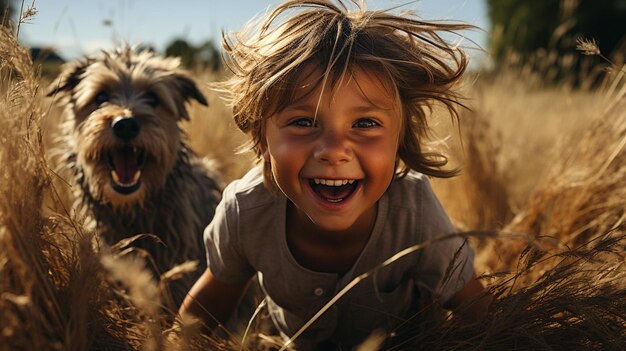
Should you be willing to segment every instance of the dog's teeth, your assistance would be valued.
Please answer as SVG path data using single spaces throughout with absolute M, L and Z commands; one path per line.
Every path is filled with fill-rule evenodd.
M 112 170 L 111 173 L 112 178 L 115 183 L 120 184 L 119 176 L 117 174 L 115 170 Z
M 346 185 L 348 182 L 348 180 L 342 180 L 341 185 Z
M 121 182 L 119 178 L 119 176 L 115 170 L 112 170 L 111 173 L 112 180 L 118 185 L 122 187 L 131 187 L 137 184 L 138 181 L 141 176 L 141 170 L 138 170 L 134 175 L 131 182 L 127 184 Z
M 314 178 L 314 183 L 316 184 L 320 184 L 320 179 L 316 178 Z
M 138 170 L 133 177 L 132 184 L 133 185 L 135 185 L 139 179 L 141 175 L 141 170 Z

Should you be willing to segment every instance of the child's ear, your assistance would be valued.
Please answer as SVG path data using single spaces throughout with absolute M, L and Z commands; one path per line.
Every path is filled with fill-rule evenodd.
M 263 158 L 266 162 L 269 162 L 270 158 L 270 157 L 267 146 L 264 142 L 263 142 L 259 144 L 259 148 L 261 152 L 261 154 Z

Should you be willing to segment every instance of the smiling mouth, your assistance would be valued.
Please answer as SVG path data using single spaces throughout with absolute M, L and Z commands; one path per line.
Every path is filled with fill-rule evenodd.
M 144 151 L 136 147 L 129 146 L 125 146 L 120 148 L 115 149 L 108 152 L 108 162 L 111 169 L 111 184 L 114 190 L 121 194 L 127 195 L 136 191 L 140 186 L 141 170 L 146 160 L 146 156 Z
M 358 187 L 360 182 L 359 180 L 349 179 L 328 179 L 314 178 L 309 180 L 309 184 L 315 193 L 324 201 L 332 203 L 339 203 L 349 198 L 354 194 Z

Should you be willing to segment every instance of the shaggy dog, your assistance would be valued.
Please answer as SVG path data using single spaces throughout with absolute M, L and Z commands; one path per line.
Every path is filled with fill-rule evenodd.
M 212 218 L 220 196 L 220 189 L 215 177 L 211 175 L 204 161 L 196 157 L 186 145 L 179 121 L 190 119 L 184 103 L 193 99 L 206 106 L 207 101 L 195 84 L 184 72 L 178 69 L 179 59 L 161 57 L 147 51 L 140 52 L 133 48 L 124 47 L 113 52 L 103 52 L 100 56 L 87 58 L 65 65 L 59 77 L 49 88 L 48 96 L 56 96 L 58 101 L 65 109 L 59 148 L 61 166 L 71 171 L 75 198 L 75 208 L 89 219 L 108 244 L 113 244 L 122 239 L 145 233 L 155 234 L 161 241 L 145 238 L 135 241 L 132 245 L 148 252 L 156 262 L 155 273 L 161 274 L 177 264 L 190 260 L 198 261 L 200 266 L 195 274 L 189 274 L 170 286 L 174 304 L 179 305 L 193 282 L 204 271 L 205 258 L 202 231 Z

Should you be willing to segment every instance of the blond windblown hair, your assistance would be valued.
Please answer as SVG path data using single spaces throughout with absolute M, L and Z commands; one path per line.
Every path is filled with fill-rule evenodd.
M 461 97 L 452 88 L 466 70 L 468 59 L 462 50 L 444 40 L 439 33 L 459 34 L 456 31 L 474 28 L 471 24 L 428 22 L 416 18 L 410 11 L 396 14 L 391 10 L 368 11 L 364 4 L 353 0 L 351 10 L 343 0 L 293 0 L 285 2 L 256 22 L 252 22 L 241 31 L 222 36 L 226 64 L 233 73 L 232 77 L 217 87 L 227 93 L 233 108 L 234 119 L 240 129 L 251 137 L 250 146 L 258 156 L 265 136 L 265 120 L 281 110 L 294 99 L 294 91 L 309 66 L 322 73 L 316 80 L 317 84 L 336 83 L 359 67 L 376 74 L 383 83 L 390 83 L 400 105 L 404 126 L 398 151 L 399 163 L 397 173 L 401 177 L 411 170 L 437 177 L 449 177 L 456 174 L 458 170 L 443 170 L 448 160 L 443 154 L 423 151 L 422 139 L 429 133 L 427 117 L 435 103 L 442 103 L 456 121 Z M 265 168 L 266 185 L 271 177 L 268 163 Z

